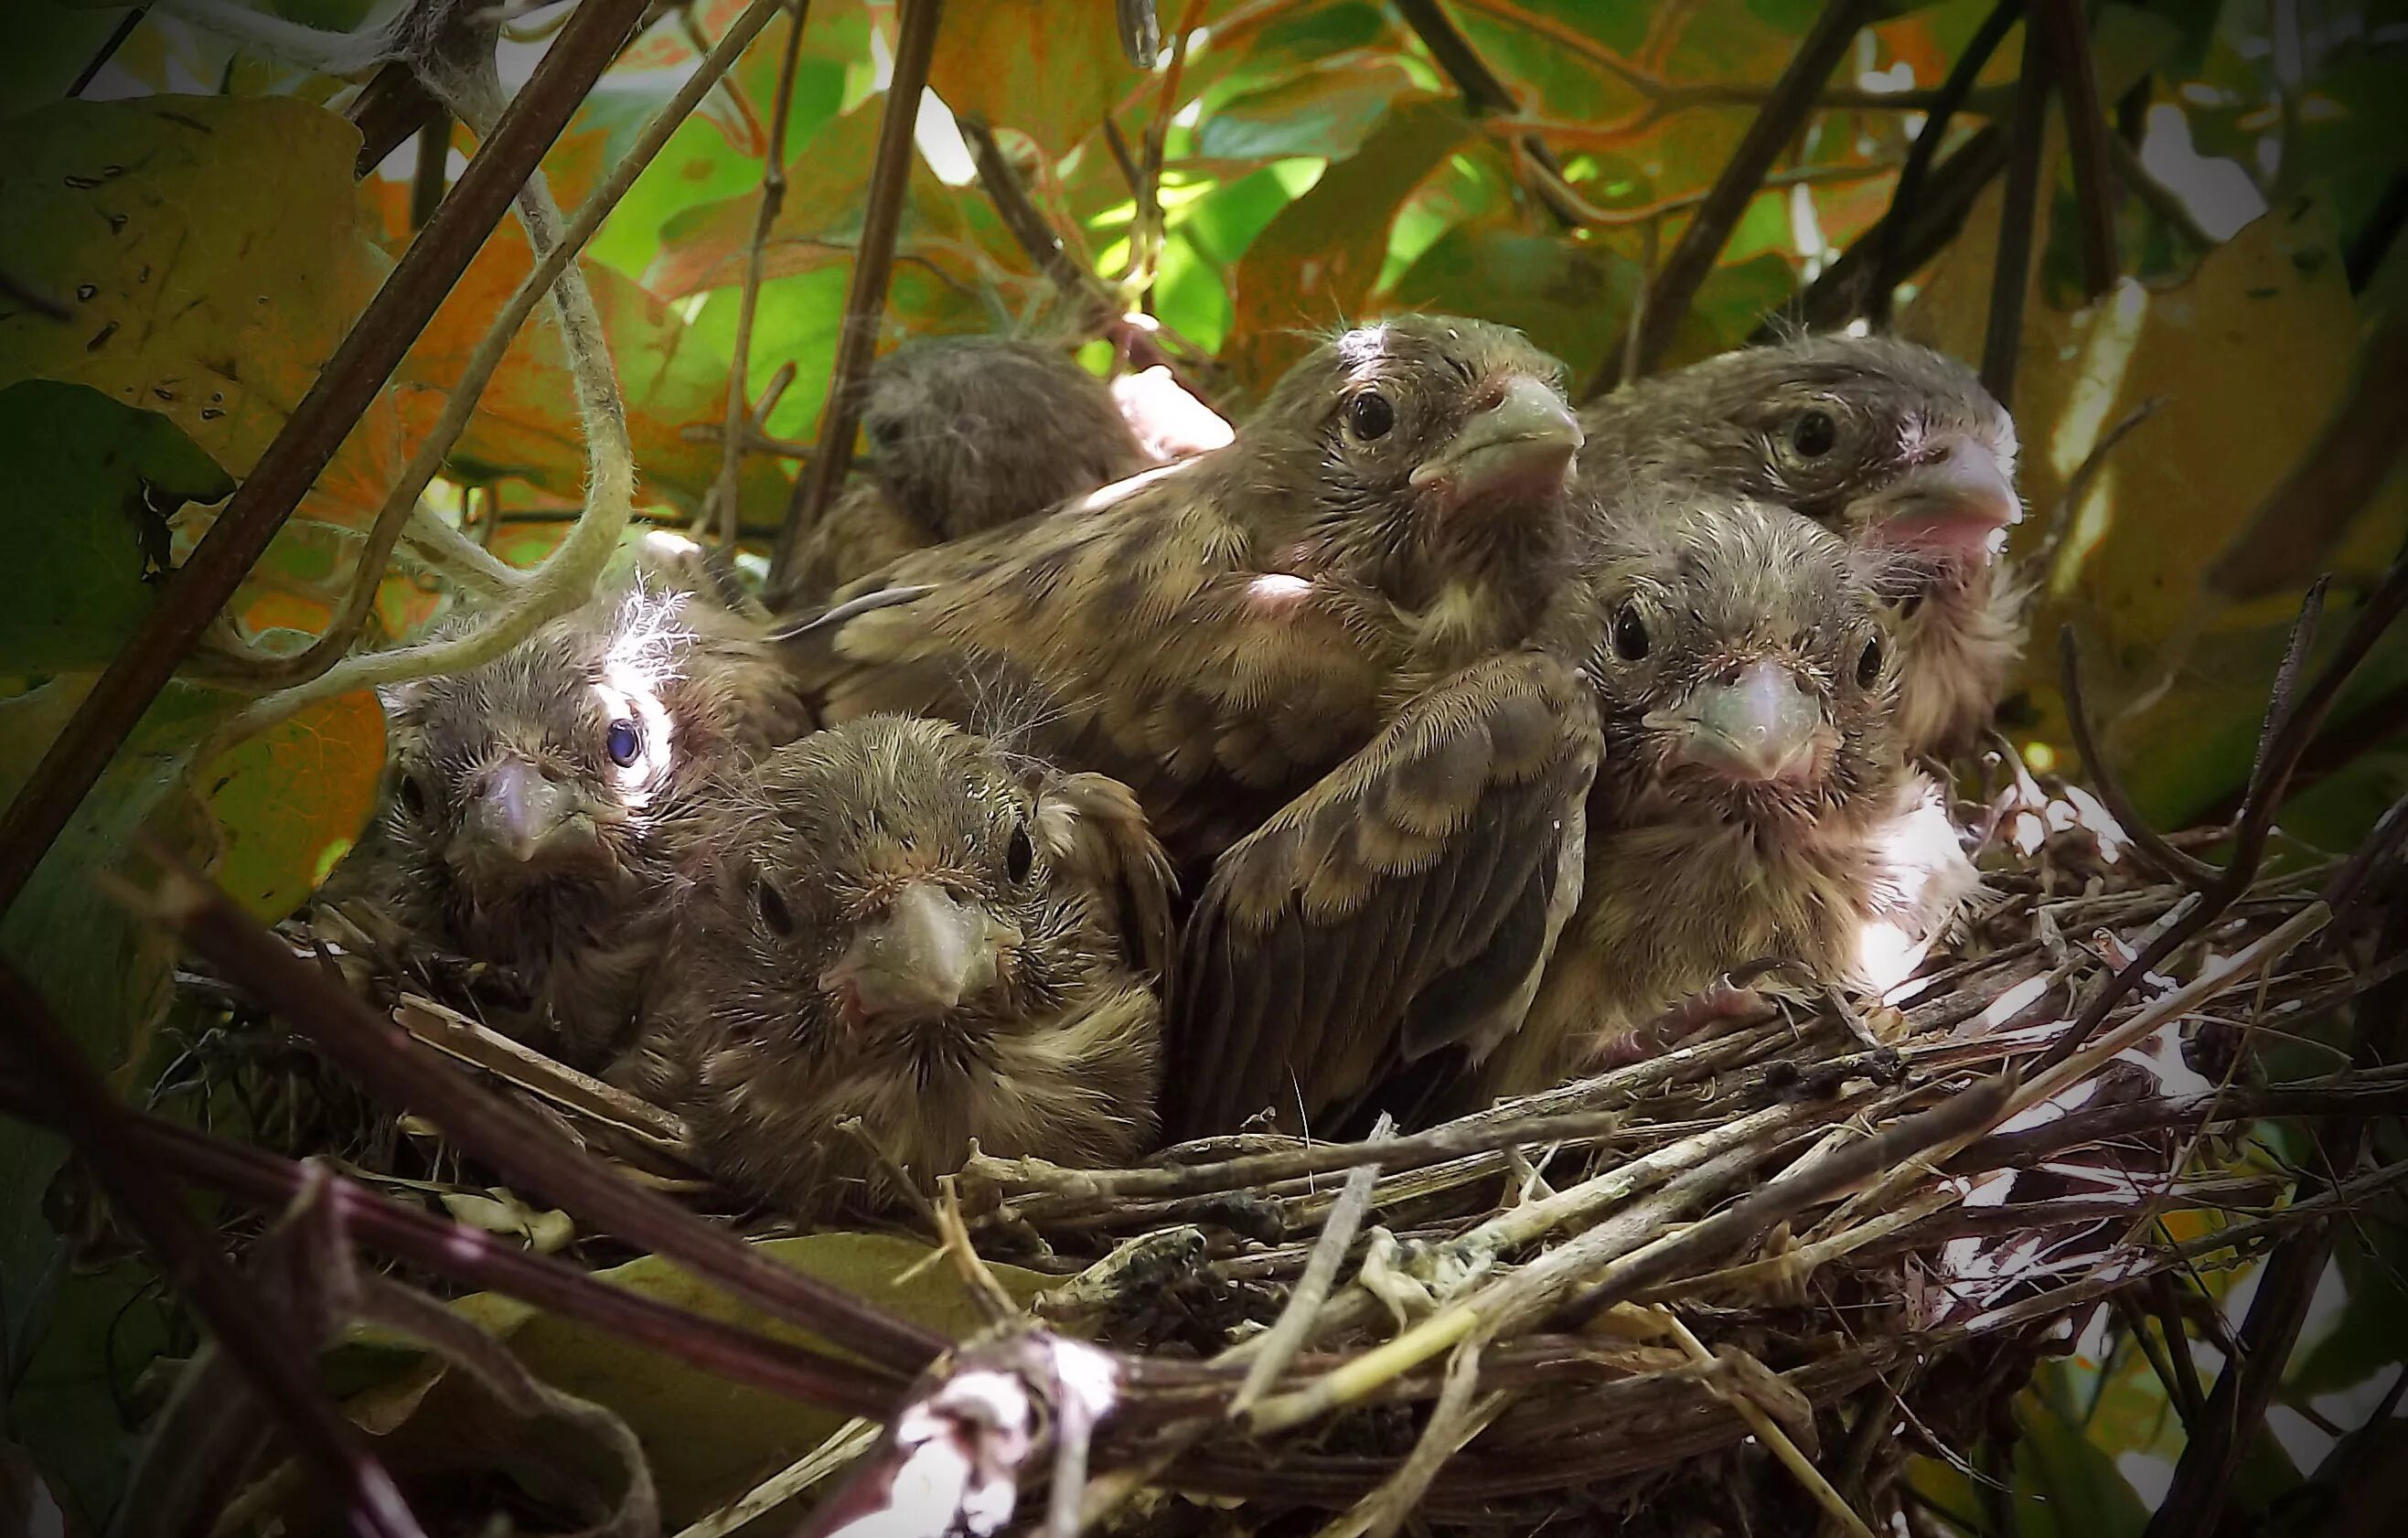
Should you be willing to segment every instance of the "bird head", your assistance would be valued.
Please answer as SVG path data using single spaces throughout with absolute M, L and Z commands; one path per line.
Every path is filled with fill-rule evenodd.
M 802 1048 L 908 1059 L 924 1074 L 973 1054 L 988 1035 L 1039 1026 L 1117 963 L 1113 919 L 1073 872 L 1077 850 L 1048 770 L 1010 756 L 987 740 L 931 719 L 874 715 L 818 733 L 772 754 L 754 768 L 729 846 L 731 877 L 712 943 L 734 947 L 749 975 L 736 995 L 745 1034 Z
M 1664 471 L 1710 489 L 1735 492 L 1792 507 L 1856 543 L 1877 545 L 1944 572 L 1975 570 L 2003 552 L 2008 531 L 2022 516 L 2014 483 L 2018 441 L 2013 419 L 1966 366 L 1927 348 L 1888 337 L 1827 335 L 1733 352 L 1633 389 L 1632 404 L 1654 401 L 1683 423 L 1684 433 L 1650 451 Z
M 1492 575 L 1512 579 L 1531 558 L 1553 559 L 1568 529 L 1566 500 L 1583 432 L 1563 393 L 1562 365 L 1507 327 L 1447 317 L 1406 316 L 1347 332 L 1312 351 L 1280 381 L 1238 440 L 1246 452 L 1267 458 L 1267 483 L 1301 489 L 1312 510 L 1311 541 L 1324 552 L 1326 565 L 1414 608 L 1438 597 L 1450 579 Z
M 1046 508 L 1146 468 L 1153 463 L 1119 411 L 1108 386 L 1064 354 L 1032 342 L 984 335 L 913 339 L 877 362 L 867 378 L 862 414 L 873 473 L 889 498 L 934 538 L 959 538 Z
M 1760 825 L 1815 818 L 1868 797 L 1889 781 L 1897 674 L 1873 563 L 1814 524 L 1781 510 L 1740 502 L 1656 514 L 1612 532 L 1591 574 L 1594 623 L 1588 667 L 1598 687 L 1609 741 L 1600 782 L 1633 806 L 1688 807 Z
M 662 833 L 689 783 L 688 764 L 726 734 L 719 700 L 687 668 L 694 637 L 684 594 L 637 586 L 552 622 L 509 652 L 479 667 L 403 686 L 390 695 L 394 742 L 387 793 L 387 826 L 411 860 L 410 880 L 440 889 L 453 910 L 494 915 L 568 898 L 624 900 L 665 860 Z

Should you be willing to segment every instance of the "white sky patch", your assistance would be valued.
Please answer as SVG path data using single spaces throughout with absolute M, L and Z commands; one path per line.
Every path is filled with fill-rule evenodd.
M 914 126 L 914 142 L 930 169 L 948 186 L 962 186 L 977 178 L 974 158 L 960 132 L 956 119 L 933 90 L 923 90 Z
M 2186 116 L 2178 105 L 2163 103 L 2152 107 L 2146 115 L 2140 156 L 2143 166 L 2180 200 L 2209 236 L 2223 241 L 2267 210 L 2267 203 L 2244 166 L 2229 157 L 2203 157 L 2195 148 Z

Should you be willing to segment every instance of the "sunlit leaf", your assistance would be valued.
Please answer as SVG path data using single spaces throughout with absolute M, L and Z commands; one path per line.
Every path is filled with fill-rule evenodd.
M 953 0 L 944 10 L 930 67 L 930 86 L 957 114 L 1016 129 L 1058 157 L 1098 128 L 1121 93 L 1138 78 L 1120 49 L 1113 0 Z
M 384 750 L 384 718 L 373 693 L 362 691 L 320 703 L 234 748 L 200 770 L 197 782 L 221 833 L 222 855 L 216 875 L 222 887 L 254 916 L 270 922 L 292 912 L 358 837 L 372 812 Z
M 1636 264 L 1598 244 L 1494 228 L 1455 229 L 1439 239 L 1398 281 L 1389 297 L 1397 306 L 1462 314 L 1518 326 L 1547 350 L 1582 368 L 1593 366 L 1627 319 L 1640 279 Z
M 1412 76 L 1395 62 L 1340 54 L 1281 83 L 1226 101 L 1197 126 L 1197 153 L 1209 158 L 1242 161 L 1309 155 L 1341 158 L 1355 152 L 1398 95 L 1413 87 Z
M 72 306 L 66 322 L 22 308 L 0 317 L 0 385 L 37 376 L 91 384 L 122 403 L 162 412 L 230 473 L 248 471 L 381 278 L 382 261 L 361 229 L 351 174 L 360 135 L 337 113 L 287 98 L 155 97 L 125 102 L 61 102 L 0 125 L 0 269 Z

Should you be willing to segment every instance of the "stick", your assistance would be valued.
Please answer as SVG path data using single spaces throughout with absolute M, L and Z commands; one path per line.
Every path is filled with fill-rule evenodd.
M 1925 124 L 1916 135 L 1883 221 L 1869 235 L 1874 253 L 1870 287 L 1864 298 L 1864 312 L 1876 330 L 1887 326 L 1895 290 L 1908 275 L 1904 235 L 1921 207 L 1928 177 L 1954 114 L 1960 109 L 1981 73 L 2023 11 L 2023 0 L 2000 0 L 1965 47 L 1937 93 Z
M 2108 142 L 2112 135 L 2099 100 L 2095 61 L 2081 0 L 2042 0 L 2031 21 L 2050 56 L 2052 76 L 2067 125 L 2067 141 L 2080 218 L 2079 245 L 2086 298 L 2095 299 L 2105 293 L 2118 277 L 2113 183 Z
M 768 590 L 781 591 L 798 553 L 803 534 L 815 524 L 849 472 L 860 411 L 859 387 L 874 353 L 883 312 L 914 147 L 912 135 L 928 74 L 942 0 L 901 0 L 898 36 L 871 174 L 863 225 L 815 454 L 792 492 L 769 571 Z
M 1319 1239 L 1282 1314 L 1263 1341 L 1226 1414 L 1232 1419 L 1243 1417 L 1287 1367 L 1309 1337 L 1370 1203 L 1379 1171 L 1368 1163 L 1350 1172 L 1340 1196 L 1327 1214 Z M 1383 1113 L 1369 1141 L 1377 1144 L 1393 1131 L 1393 1118 Z
M 2049 78 L 2042 27 L 2027 27 L 2004 193 L 1980 374 L 1985 386 L 2000 404 L 2011 408 L 2040 209 L 2042 160 L 2046 138 Z

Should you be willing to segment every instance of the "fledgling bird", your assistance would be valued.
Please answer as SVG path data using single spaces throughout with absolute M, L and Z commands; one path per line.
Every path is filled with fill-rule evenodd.
M 682 1111 L 708 1164 L 724 1182 L 805 1218 L 880 1209 L 902 1201 L 890 1172 L 902 1169 L 924 1193 L 978 1146 L 989 1153 L 1088 1165 L 1128 1160 L 1149 1145 L 1160 1070 L 1160 1004 L 1154 989 L 1170 943 L 1168 867 L 1127 790 L 1097 774 L 1061 774 L 939 721 L 882 715 L 815 733 L 766 757 L 715 803 L 709 840 L 723 859 L 681 921 L 675 967 L 649 1011 L 643 1047 L 614 1077 Z
M 410 947 L 494 973 L 506 1003 L 468 997 L 493 1026 L 550 1049 L 573 1067 L 596 1068 L 626 1043 L 648 974 L 658 961 L 671 900 L 693 859 L 693 818 L 705 786 L 734 764 L 802 729 L 801 705 L 763 631 L 705 600 L 641 577 L 545 626 L 526 641 L 480 668 L 394 687 L 385 696 L 391 744 L 383 808 L 370 838 L 328 885 L 327 901 L 363 901 L 398 927 Z
M 955 335 L 909 340 L 871 366 L 861 410 L 868 477 L 855 481 L 830 507 L 806 541 L 781 598 L 789 605 L 813 602 L 907 552 L 985 532 L 1157 464 L 1131 429 L 1110 387 L 1063 353 L 1029 341 L 989 335 Z
M 1523 1029 L 1486 1083 L 1491 1094 L 1523 1093 L 1555 1082 L 1585 1054 L 1612 1045 L 1746 963 L 1780 961 L 1813 982 L 1878 990 L 1899 982 L 1976 881 L 1930 781 L 1905 762 L 1898 727 L 1902 660 L 1877 596 L 1882 558 L 1785 511 L 1748 503 L 1686 504 L 1668 495 L 1666 506 L 1627 506 L 1624 520 L 1606 529 L 1586 576 L 1596 620 L 1586 665 L 1601 711 L 1605 752 L 1589 801 L 1584 894 L 1555 951 Z
M 1581 487 L 1610 508 L 1629 486 L 1685 488 L 1689 499 L 1743 497 L 1789 507 L 1856 544 L 1894 553 L 1887 578 L 1901 616 L 1899 735 L 1911 752 L 1946 754 L 1967 748 L 1987 722 L 2023 646 L 2022 590 L 2002 563 L 2006 532 L 2022 515 L 2014 483 L 2018 444 L 2014 420 L 1966 366 L 1928 349 L 1890 337 L 1822 335 L 1735 351 L 1629 385 L 1584 407 Z
M 1406 317 L 1348 332 L 1317 348 L 1278 382 L 1229 447 L 1106 489 L 1041 520 L 901 559 L 847 595 L 927 585 L 924 596 L 818 627 L 796 661 L 831 721 L 883 710 L 935 714 L 974 727 L 989 695 L 1004 691 L 1043 719 L 1040 743 L 1056 761 L 1112 775 L 1136 790 L 1156 833 L 1182 866 L 1211 860 L 1369 741 L 1407 700 L 1462 667 L 1521 645 L 1550 604 L 1570 561 L 1572 524 L 1567 491 L 1581 432 L 1559 390 L 1560 365 L 1508 329 L 1444 317 Z

